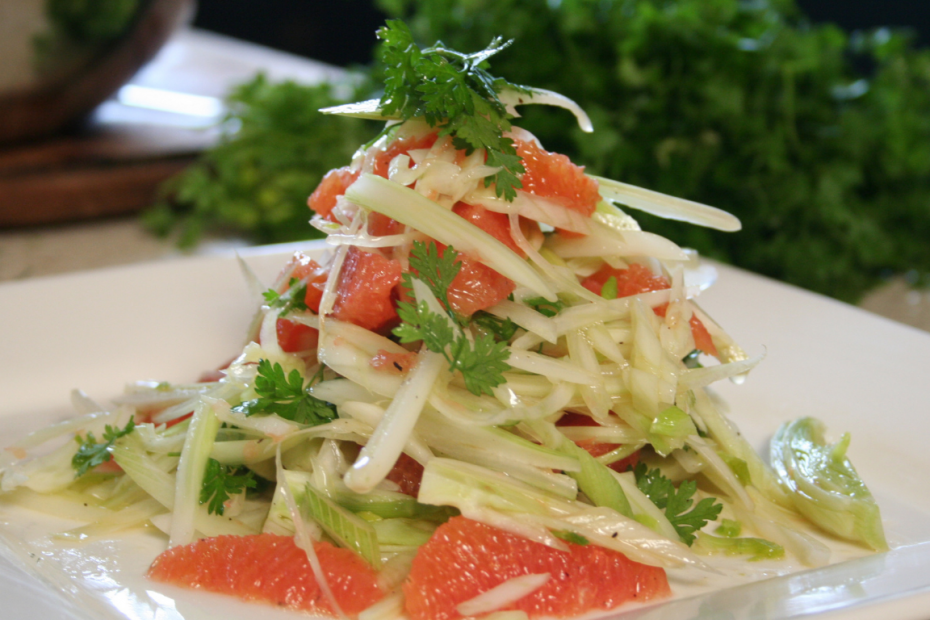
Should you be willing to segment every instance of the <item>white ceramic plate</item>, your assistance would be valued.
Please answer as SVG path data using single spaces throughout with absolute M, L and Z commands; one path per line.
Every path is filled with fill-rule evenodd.
M 848 429 L 854 438 L 849 454 L 881 505 L 892 552 L 842 562 L 825 568 L 738 586 L 683 588 L 675 599 L 655 606 L 623 608 L 620 615 L 653 620 L 729 618 L 785 619 L 816 614 L 831 617 L 905 619 L 926 618 L 930 609 L 930 403 L 930 335 L 886 320 L 849 306 L 723 266 L 717 284 L 701 296 L 701 304 L 752 354 L 767 350 L 767 357 L 744 385 L 718 384 L 718 390 L 730 404 L 730 415 L 757 448 L 765 451 L 768 439 L 783 420 L 807 414 L 822 418 L 835 436 Z M 233 256 L 184 259 L 0 285 L 0 445 L 29 431 L 69 415 L 68 394 L 76 386 L 102 402 L 118 394 L 125 382 L 143 379 L 186 381 L 236 355 L 254 307 Z M 307 617 L 265 607 L 255 607 L 224 597 L 147 583 L 142 574 L 165 543 L 157 535 L 135 532 L 112 542 L 94 542 L 66 550 L 46 535 L 69 524 L 0 502 L 0 616 L 14 620 L 25 618 L 239 619 Z M 245 260 L 268 283 L 294 246 L 275 246 L 246 251 Z

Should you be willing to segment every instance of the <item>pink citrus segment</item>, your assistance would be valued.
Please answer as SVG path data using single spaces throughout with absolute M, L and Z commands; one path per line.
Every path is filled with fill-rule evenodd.
M 347 189 L 359 176 L 359 171 L 352 171 L 347 167 L 330 170 L 307 200 L 309 208 L 324 218 L 333 219 L 330 215 L 336 204 L 337 198 L 343 195 Z
M 393 326 L 397 318 L 392 291 L 400 281 L 402 271 L 400 263 L 374 252 L 368 252 L 352 246 L 348 251 L 340 276 L 337 292 L 338 296 L 333 309 L 333 316 L 339 320 L 346 321 L 376 332 L 383 332 Z
M 523 165 L 526 171 L 521 180 L 523 190 L 543 198 L 551 199 L 565 207 L 576 211 L 589 217 L 594 211 L 599 198 L 598 183 L 584 174 L 584 168 L 573 164 L 567 156 L 546 151 L 533 142 L 525 142 L 517 140 L 515 145 L 517 152 L 523 160 Z
M 418 136 L 398 139 L 391 143 L 382 151 L 376 155 L 373 170 L 374 174 L 387 178 L 390 164 L 393 159 L 399 155 L 408 153 L 412 150 L 423 149 L 429 149 L 434 145 L 437 139 L 437 133 L 431 133 L 424 136 Z
M 314 576 L 304 551 L 296 546 L 292 537 L 263 534 L 250 536 L 224 536 L 202 539 L 189 545 L 174 547 L 158 556 L 146 574 L 150 579 L 179 586 L 235 596 L 247 601 L 255 601 L 318 614 L 335 615 Z M 328 584 L 344 613 L 354 616 L 382 598 L 375 570 L 350 550 L 338 548 L 322 541 L 314 546 Z
M 633 562 L 620 553 L 592 545 L 576 545 L 568 542 L 569 551 L 560 551 L 463 517 L 455 517 L 438 528 L 430 540 L 420 548 L 413 562 L 411 573 L 403 587 L 407 612 L 412 620 L 452 620 L 462 617 L 455 609 L 460 604 L 510 579 L 527 574 L 549 573 L 552 578 L 542 587 L 505 608 L 525 611 L 530 618 L 575 616 L 598 610 L 608 610 L 630 601 L 645 601 L 669 595 L 670 591 L 664 570 Z
M 617 280 L 617 297 L 625 297 L 652 291 L 668 289 L 671 285 L 666 278 L 654 274 L 645 266 L 635 263 L 626 269 L 615 269 L 606 264 L 595 273 L 583 280 L 581 285 L 597 294 L 601 294 L 604 285 L 611 276 Z M 718 351 L 706 326 L 693 314 L 689 322 L 695 343 L 695 348 L 709 355 L 718 356 Z M 667 304 L 663 304 L 654 308 L 654 312 L 659 316 L 664 317 L 667 311 Z

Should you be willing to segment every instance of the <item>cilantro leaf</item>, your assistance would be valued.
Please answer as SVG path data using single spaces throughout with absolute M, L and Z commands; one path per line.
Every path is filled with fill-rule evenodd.
M 307 290 L 307 286 L 306 282 L 301 282 L 295 278 L 291 278 L 289 282 L 289 289 L 282 293 L 279 293 L 273 289 L 269 289 L 262 294 L 269 307 L 276 308 L 280 308 L 279 316 L 282 317 L 293 311 L 306 311 L 309 309 L 305 301 Z
M 422 117 L 430 126 L 439 127 L 439 136 L 452 135 L 455 147 L 470 153 L 478 149 L 486 150 L 488 166 L 501 167 L 499 172 L 485 179 L 486 187 L 494 181 L 496 194 L 509 201 L 515 198 L 517 189 L 522 187 L 519 177 L 525 170 L 511 140 L 502 135 L 511 128 L 510 115 L 498 96 L 503 89 L 529 90 L 492 76 L 485 69 L 487 59 L 510 45 L 499 37 L 494 38 L 487 48 L 474 54 L 463 54 L 447 48 L 440 43 L 422 50 L 416 45 L 408 27 L 401 20 L 389 20 L 377 33 L 382 42 L 382 62 L 385 68 L 385 89 L 380 104 L 384 114 L 400 116 L 404 120 Z
M 657 507 L 663 510 L 683 542 L 690 546 L 695 541 L 695 533 L 705 526 L 707 522 L 716 520 L 722 509 L 722 505 L 714 498 L 704 498 L 692 507 L 694 494 L 697 488 L 696 481 L 683 481 L 677 490 L 670 480 L 661 474 L 659 469 L 647 470 L 645 463 L 639 463 L 634 470 L 637 486 Z
M 285 376 L 283 367 L 277 362 L 272 365 L 267 359 L 261 359 L 258 364 L 258 371 L 255 381 L 255 391 L 260 398 L 244 402 L 232 409 L 248 416 L 260 413 L 273 413 L 282 418 L 301 424 L 314 426 L 328 422 L 337 417 L 335 409 L 329 404 L 313 396 L 304 386 L 304 377 L 295 369 Z
M 72 459 L 72 466 L 76 471 L 76 478 L 82 476 L 94 467 L 111 460 L 112 456 L 109 449 L 113 446 L 116 440 L 131 433 L 135 426 L 134 417 L 131 418 L 122 430 L 106 424 L 102 443 L 98 443 L 92 432 L 87 433 L 84 439 L 76 438 L 80 445 L 78 450 Z
M 199 499 L 200 504 L 208 503 L 208 513 L 223 515 L 225 508 L 224 504 L 232 496 L 241 493 L 248 488 L 255 488 L 257 484 L 252 471 L 242 467 L 233 467 L 225 465 L 210 457 L 207 462 L 202 486 Z

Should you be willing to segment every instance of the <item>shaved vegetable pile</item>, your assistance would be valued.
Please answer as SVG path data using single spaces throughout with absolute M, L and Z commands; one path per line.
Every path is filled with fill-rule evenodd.
M 346 166 L 329 172 L 309 199 L 315 226 L 326 233 L 330 249 L 321 255 L 296 252 L 266 292 L 241 354 L 220 371 L 192 384 L 135 383 L 108 410 L 75 391 L 76 418 L 29 435 L 2 453 L 0 488 L 8 497 L 42 509 L 46 494 L 81 506 L 87 523 L 62 536 L 81 540 L 151 523 L 165 534 L 168 550 L 151 566 L 151 579 L 324 614 L 433 620 L 507 612 L 515 618 L 572 616 L 669 595 L 668 570 L 745 572 L 746 562 L 764 562 L 770 575 L 787 562 L 816 567 L 831 559 L 824 537 L 833 535 L 878 551 L 887 547 L 877 506 L 845 455 L 849 436 L 831 447 L 820 424 L 810 418 L 788 423 L 774 435 L 770 468 L 722 413 L 707 385 L 723 379 L 741 380 L 763 357 L 750 357 L 694 300 L 710 279 L 693 254 L 667 239 L 644 231 L 621 206 L 720 230 L 739 230 L 739 221 L 720 210 L 590 175 L 513 124 L 521 104 L 557 105 L 573 112 L 585 132 L 593 128 L 579 106 L 555 93 L 510 84 L 487 73 L 487 59 L 507 45 L 499 40 L 475 54 L 415 46 L 404 23 L 390 22 L 380 30 L 388 74 L 383 98 L 324 111 L 386 121 L 386 128 Z

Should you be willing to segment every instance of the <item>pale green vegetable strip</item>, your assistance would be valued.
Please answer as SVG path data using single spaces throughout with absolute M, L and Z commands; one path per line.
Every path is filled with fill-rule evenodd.
M 667 219 L 676 220 L 730 232 L 741 230 L 741 224 L 738 218 L 717 208 L 664 194 L 643 188 L 592 175 L 598 182 L 601 196 L 608 200 L 612 200 L 633 208 Z
M 380 566 L 380 554 L 377 537 L 374 527 L 326 497 L 307 483 L 303 488 L 294 490 L 295 500 L 303 513 L 322 527 L 340 546 L 351 549 L 375 567 Z
M 441 354 L 430 352 L 424 348 L 419 352 L 417 364 L 408 374 L 375 430 L 344 479 L 347 486 L 354 491 L 363 493 L 371 490 L 385 477 L 400 455 L 411 433 L 428 398 L 430 391 L 445 363 L 445 359 Z
M 848 433 L 836 444 L 828 445 L 824 437 L 825 428 L 822 422 L 809 416 L 783 424 L 776 433 L 771 442 L 771 462 L 782 482 L 793 491 L 792 498 L 797 509 L 809 519 L 827 531 L 846 539 L 862 543 L 876 550 L 888 549 L 883 530 L 879 509 L 870 492 L 846 456 L 849 439 Z
M 449 245 L 490 267 L 502 275 L 550 300 L 555 300 L 555 295 L 551 288 L 528 263 L 500 241 L 459 216 L 413 190 L 383 178 L 370 174 L 362 174 L 357 181 L 350 186 L 345 195 L 346 199 L 367 209 L 376 211 L 412 227 L 444 244 Z
M 633 511 L 621 485 L 613 476 L 610 469 L 596 460 L 587 451 L 566 439 L 560 444 L 559 449 L 577 459 L 581 465 L 581 471 L 569 473 L 578 483 L 580 491 L 584 493 L 595 505 L 610 508 L 627 517 L 633 518 Z
M 721 553 L 728 555 L 749 555 L 749 561 L 758 561 L 766 559 L 780 559 L 784 557 L 785 551 L 781 545 L 760 538 L 746 537 L 721 537 L 699 532 L 697 536 L 697 541 L 695 547 L 698 552 Z
M 205 469 L 220 423 L 213 411 L 213 407 L 202 398 L 195 408 L 182 451 L 176 477 L 175 498 L 170 531 L 169 548 L 178 545 L 188 544 L 194 540 L 195 530 L 195 517 L 199 507 L 199 499 L 204 477 Z

